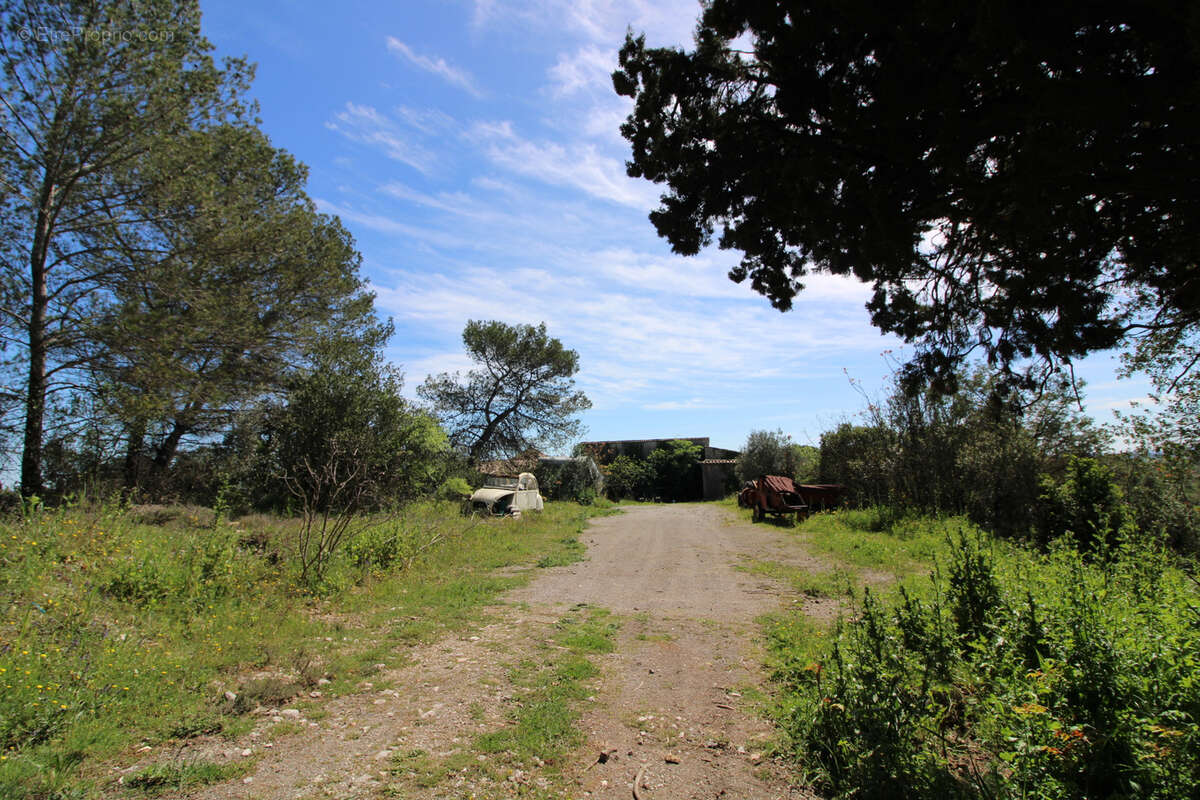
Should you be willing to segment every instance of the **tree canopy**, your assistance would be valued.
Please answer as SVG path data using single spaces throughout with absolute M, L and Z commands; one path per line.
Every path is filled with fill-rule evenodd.
M 25 493 L 41 492 L 41 455 L 48 404 L 58 390 L 73 391 L 72 373 L 86 366 L 95 353 L 83 329 L 105 297 L 106 280 L 131 265 L 120 251 L 138 250 L 138 231 L 147 221 L 140 199 L 153 179 L 149 174 L 135 180 L 130 166 L 173 137 L 221 121 L 244 121 L 253 106 L 241 99 L 252 71 L 244 61 L 232 60 L 219 69 L 210 56 L 211 45 L 200 34 L 200 10 L 195 0 L 152 0 L 136 3 L 3 1 L 0 34 L 0 208 L 3 212 L 0 254 L 5 274 L 0 332 L 25 377 L 20 388 L 25 414 L 21 484 Z
M 475 463 L 488 458 L 512 457 L 530 449 L 558 447 L 581 435 L 583 428 L 576 415 L 592 406 L 585 393 L 575 390 L 573 377 L 579 369 L 578 354 L 547 334 L 545 324 L 511 326 L 499 321 L 469 321 L 462 334 L 466 352 L 480 367 L 464 374 L 450 372 L 428 377 L 418 389 L 418 395 L 432 406 L 445 428 L 452 444 Z
M 303 189 L 307 171 L 286 152 L 275 149 L 257 128 L 221 126 L 175 138 L 139 162 L 139 171 L 160 175 L 142 200 L 155 224 L 143 226 L 139 240 L 158 257 L 117 273 L 107 282 L 112 298 L 88 326 L 89 346 L 97 352 L 91 370 L 109 410 L 125 424 L 129 459 L 148 447 L 151 462 L 159 471 L 170 463 L 183 436 L 208 436 L 223 429 L 233 411 L 286 388 L 290 371 L 303 365 L 323 340 L 357 338 L 368 352 L 384 343 L 390 331 L 376 325 L 371 298 L 358 275 L 360 259 L 351 237 L 336 218 L 318 214 Z M 129 262 L 136 264 L 138 253 L 128 253 Z
M 663 499 L 674 501 L 697 499 L 701 484 L 698 465 L 703 456 L 703 447 L 685 439 L 676 439 L 664 442 L 649 454 L 647 461 Z
M 1050 369 L 1143 332 L 1195 330 L 1200 321 L 1200 237 L 1195 236 L 1200 193 L 1200 6 L 1181 0 L 1150 3 L 988 3 L 710 0 L 702 13 L 693 52 L 645 46 L 644 37 L 627 36 L 613 80 L 616 91 L 636 102 L 621 132 L 633 147 L 627 172 L 665 185 L 661 205 L 649 218 L 677 253 L 694 254 L 712 242 L 745 254 L 729 277 L 750 284 L 781 310 L 789 309 L 811 271 L 854 276 L 875 288 L 868 306 L 874 325 L 917 345 L 911 373 L 939 379 L 949 389 L 961 360 L 977 350 L 1007 369 L 1028 359 Z
M 795 444 L 789 435 L 780 430 L 755 430 L 750 432 L 734 467 L 738 478 L 743 481 L 752 481 L 764 475 L 778 475 L 790 477 L 799 481 L 811 480 L 815 473 L 820 452 L 815 447 Z
M 100 459 L 101 442 L 126 441 L 127 465 L 135 465 L 147 451 L 158 468 L 170 464 L 184 436 L 214 437 L 231 426 L 235 411 L 285 390 L 289 374 L 327 337 L 356 338 L 368 352 L 383 343 L 352 239 L 337 219 L 319 214 L 303 190 L 308 170 L 285 151 L 274 148 L 253 120 L 254 104 L 245 97 L 254 69 L 240 58 L 214 64 L 211 45 L 201 34 L 198 0 L 151 0 L 127 4 L 92 0 L 0 1 L 0 355 L 0 434 L 22 441 L 21 488 L 26 495 L 43 493 L 44 449 L 71 449 L 64 443 L 84 429 Z M 135 469 L 126 471 L 127 485 L 138 483 Z

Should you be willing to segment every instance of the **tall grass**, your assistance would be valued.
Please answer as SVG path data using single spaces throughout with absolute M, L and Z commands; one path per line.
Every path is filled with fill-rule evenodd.
M 497 568 L 568 558 L 578 553 L 576 538 L 591 511 L 574 504 L 548 504 L 546 512 L 516 520 L 471 521 L 458 515 L 455 504 L 419 503 L 340 554 L 318 594 L 300 586 L 288 552 L 291 521 L 252 516 L 232 526 L 193 514 L 157 514 L 149 525 L 144 514 L 113 508 L 68 508 L 0 522 L 0 798 L 102 797 L 106 762 L 124 760 L 136 746 L 203 734 L 237 735 L 250 724 L 243 715 L 256 695 L 278 704 L 321 678 L 332 681 L 327 691 L 346 690 L 377 663 L 395 657 L 395 648 L 474 623 L 501 592 L 529 579 L 518 570 L 495 575 Z M 275 676 L 272 692 L 253 682 L 251 675 L 264 672 Z
M 909 557 L 905 578 L 884 598 L 866 588 L 856 594 L 853 611 L 825 637 L 815 637 L 812 625 L 792 616 L 776 618 L 768 632 L 781 699 L 776 713 L 790 750 L 818 789 L 837 797 L 1101 798 L 1120 797 L 1174 798 L 1200 795 L 1200 592 L 1194 579 L 1164 551 L 1144 542 L 1126 541 L 1105 560 L 1086 558 L 1067 540 L 1044 554 L 992 540 L 960 521 L 909 519 L 899 526 L 876 526 L 877 516 L 844 514 L 813 523 L 830 548 L 876 568 Z M 925 576 L 913 566 L 922 552 L 931 552 Z

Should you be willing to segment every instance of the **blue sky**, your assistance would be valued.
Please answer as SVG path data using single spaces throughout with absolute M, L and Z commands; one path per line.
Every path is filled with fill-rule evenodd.
M 430 373 L 468 369 L 460 334 L 469 318 L 547 324 L 549 332 L 580 353 L 578 383 L 595 405 L 584 417 L 589 439 L 710 436 L 714 445 L 737 449 L 752 429 L 782 429 L 799 441 L 816 444 L 821 432 L 856 414 L 905 352 L 897 340 L 879 335 L 862 307 L 870 292 L 852 280 L 814 275 L 790 313 L 777 313 L 762 297 L 725 277 L 739 254 L 714 250 L 689 259 L 672 255 L 646 218 L 659 196 L 655 186 L 624 175 L 628 147 L 617 131 L 630 102 L 614 94 L 609 77 L 627 28 L 646 33 L 649 44 L 689 46 L 699 7 L 693 0 L 415 0 L 387 3 L 202 0 L 204 30 L 220 54 L 245 55 L 259 66 L 253 89 L 265 132 L 311 168 L 309 191 L 323 211 L 338 215 L 355 236 L 382 315 L 393 318 L 397 330 L 386 356 L 404 370 L 408 394 Z M 1099 418 L 1146 391 L 1143 382 L 1114 381 L 1114 358 L 1103 354 L 1078 365 L 1088 384 L 1089 410 Z

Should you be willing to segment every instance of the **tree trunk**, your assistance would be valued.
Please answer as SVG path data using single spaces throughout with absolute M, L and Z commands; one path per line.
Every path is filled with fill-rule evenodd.
M 164 439 L 156 450 L 154 461 L 156 472 L 161 473 L 166 471 L 174 457 L 183 436 L 189 432 L 190 426 L 176 420 L 170 432 Z
M 24 497 L 43 494 L 42 474 L 44 422 L 47 387 L 46 375 L 47 343 L 46 319 L 48 299 L 46 260 L 50 233 L 50 207 L 53 195 L 53 186 L 48 176 L 43 184 L 33 245 L 30 253 L 31 305 L 28 333 L 29 345 L 29 369 L 26 402 L 26 413 L 21 474 L 21 492 Z
M 132 423 L 129 430 L 123 472 L 124 489 L 127 496 L 140 487 L 142 461 L 145 435 L 147 426 L 144 420 L 139 419 Z

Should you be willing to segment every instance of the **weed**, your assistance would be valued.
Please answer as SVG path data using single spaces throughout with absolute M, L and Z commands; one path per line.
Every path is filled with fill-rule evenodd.
M 863 590 L 852 618 L 836 627 L 825 646 L 815 644 L 809 623 L 791 614 L 766 620 L 774 675 L 781 691 L 774 711 L 791 752 L 810 769 L 812 782 L 828 793 L 842 797 L 954 796 L 977 797 L 1127 797 L 1166 798 L 1196 796 L 1200 782 L 1200 686 L 1193 677 L 1200 660 L 1199 598 L 1196 584 L 1152 546 L 1127 542 L 1102 560 L 1088 558 L 1062 540 L 1044 555 L 990 540 L 968 529 L 947 537 L 944 521 L 929 521 L 926 531 L 911 531 L 910 542 L 942 533 L 942 554 L 925 583 L 908 581 L 886 602 Z M 904 543 L 880 542 L 879 550 L 905 548 Z
M 481 753 L 502 754 L 519 763 L 537 759 L 552 764 L 580 741 L 580 734 L 574 726 L 577 713 L 574 705 L 586 695 L 586 688 L 582 682 L 596 675 L 596 669 L 584 655 L 611 652 L 617 625 L 606 610 L 579 607 L 556 624 L 555 642 L 567 652 L 550 650 L 546 664 L 527 661 L 518 666 L 512 676 L 514 683 L 532 687 L 512 715 L 512 726 L 480 736 L 476 741 L 476 747 Z
M 123 786 L 149 796 L 155 796 L 171 790 L 177 791 L 224 781 L 246 774 L 254 762 L 248 761 L 221 763 L 198 761 L 184 764 L 161 764 L 149 766 L 126 777 Z

